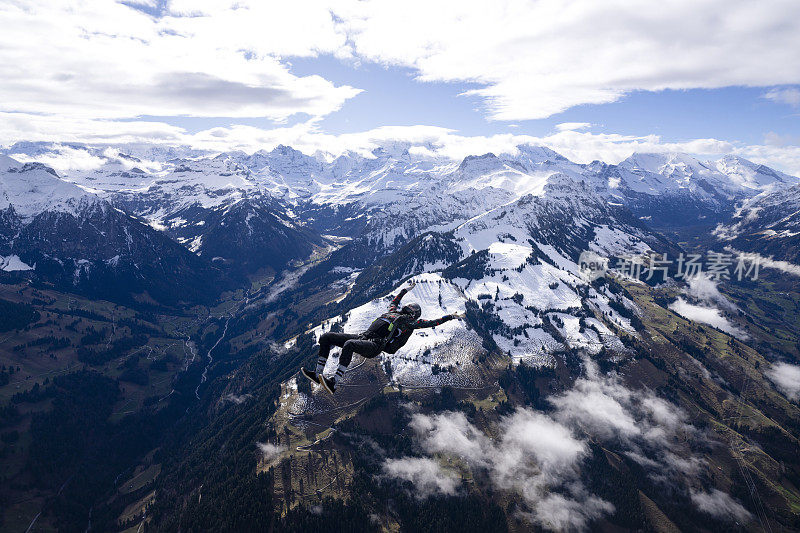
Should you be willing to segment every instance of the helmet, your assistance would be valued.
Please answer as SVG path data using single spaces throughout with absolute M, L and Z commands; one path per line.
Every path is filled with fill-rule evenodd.
M 413 316 L 414 319 L 418 319 L 421 315 L 421 308 L 419 304 L 415 303 L 411 303 L 402 307 L 401 312 Z

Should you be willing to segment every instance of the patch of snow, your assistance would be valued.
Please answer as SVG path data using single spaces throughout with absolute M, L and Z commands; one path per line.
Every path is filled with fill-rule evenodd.
M 9 272 L 14 271 L 26 271 L 33 270 L 35 268 L 25 263 L 16 255 L 11 255 L 9 256 L 0 256 L 0 270 Z

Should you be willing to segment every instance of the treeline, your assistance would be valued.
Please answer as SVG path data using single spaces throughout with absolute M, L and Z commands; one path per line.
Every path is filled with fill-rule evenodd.
M 100 350 L 96 350 L 83 346 L 78 347 L 76 352 L 80 361 L 93 366 L 98 366 L 120 357 L 132 349 L 145 345 L 148 341 L 147 335 L 143 334 L 136 334 L 132 336 L 123 337 L 112 342 L 107 348 Z
M 116 530 L 116 519 L 124 508 L 96 504 L 100 501 L 108 501 L 116 492 L 115 480 L 122 475 L 128 475 L 145 454 L 158 446 L 168 431 L 185 413 L 193 398 L 192 392 L 197 376 L 191 373 L 177 378 L 174 385 L 176 391 L 167 402 L 154 402 L 137 413 L 125 417 L 118 422 L 110 422 L 109 417 L 120 395 L 119 382 L 91 370 L 84 370 L 55 378 L 49 383 L 14 399 L 14 403 L 0 409 L 0 418 L 20 419 L 15 403 L 52 398 L 52 410 L 33 415 L 30 429 L 32 440 L 24 477 L 16 479 L 17 483 L 29 483 L 31 487 L 57 492 L 45 505 L 43 512 L 53 518 L 59 531 L 84 531 L 92 506 L 92 529 L 100 531 Z
M 24 348 L 29 347 L 47 346 L 49 349 L 54 351 L 69 347 L 71 343 L 69 339 L 65 337 L 56 337 L 52 335 L 48 335 L 36 339 L 23 344 L 16 345 L 11 349 L 16 352 L 22 351 Z
M 4 364 L 0 369 L 0 386 L 6 385 L 10 382 L 12 377 L 15 373 L 19 371 L 19 367 L 15 368 L 12 364 L 7 368 Z
M 16 329 L 21 329 L 33 322 L 37 321 L 40 317 L 40 313 L 31 306 L 26 304 L 12 302 L 0 299 L 0 332 L 10 331 Z
M 68 477 L 92 443 L 106 439 L 104 427 L 114 404 L 120 393 L 118 383 L 95 372 L 83 371 L 56 377 L 42 392 L 44 396 L 53 398 L 51 411 L 32 415 L 30 432 L 32 439 L 27 467 L 37 485 L 53 488 Z

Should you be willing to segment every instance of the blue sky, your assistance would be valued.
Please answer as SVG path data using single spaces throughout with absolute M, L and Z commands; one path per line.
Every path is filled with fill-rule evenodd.
M 339 85 L 350 85 L 364 91 L 343 104 L 341 108 L 322 118 L 318 125 L 327 133 L 335 134 L 360 132 L 387 125 L 410 126 L 422 124 L 453 129 L 466 136 L 507 133 L 543 136 L 554 131 L 561 123 L 592 123 L 591 131 L 636 136 L 655 134 L 670 142 L 682 142 L 697 138 L 712 138 L 734 140 L 747 144 L 760 144 L 770 132 L 788 139 L 800 140 L 800 109 L 765 98 L 766 88 L 730 87 L 717 89 L 664 90 L 655 92 L 635 91 L 612 103 L 579 105 L 544 119 L 510 121 L 489 120 L 480 97 L 462 95 L 466 91 L 480 87 L 475 83 L 419 82 L 411 69 L 338 59 L 329 56 L 314 58 L 289 58 L 290 72 L 298 76 L 320 75 Z M 281 124 L 267 119 L 153 117 L 184 127 L 193 132 L 219 125 L 246 124 L 265 128 L 294 124 L 308 119 L 308 115 L 298 115 Z

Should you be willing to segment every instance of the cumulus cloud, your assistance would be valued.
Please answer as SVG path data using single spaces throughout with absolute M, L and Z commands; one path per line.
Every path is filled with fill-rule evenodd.
M 597 518 L 614 512 L 614 506 L 608 502 L 595 496 L 589 496 L 580 501 L 567 498 L 559 494 L 549 494 L 537 503 L 537 515 L 543 526 L 556 531 L 579 531 L 585 529 L 591 519 Z
M 612 382 L 582 378 L 578 380 L 573 388 L 562 395 L 550 400 L 558 408 L 557 417 L 563 421 L 577 425 L 589 433 L 598 435 L 605 439 L 611 439 L 617 437 L 628 439 L 641 433 L 641 429 L 631 413 L 623 406 L 631 403 L 632 396 L 629 390 Z
M 454 495 L 459 481 L 452 474 L 442 469 L 435 460 L 428 458 L 405 457 L 400 459 L 389 459 L 383 466 L 384 473 L 388 476 L 412 482 L 415 489 L 415 497 L 424 498 L 436 494 Z
M 591 520 L 613 511 L 612 505 L 586 492 L 578 480 L 579 466 L 589 452 L 586 443 L 576 438 L 570 429 L 546 416 L 527 409 L 520 409 L 502 420 L 500 437 L 495 442 L 471 424 L 461 412 L 452 412 L 430 415 L 414 414 L 410 425 L 417 437 L 423 450 L 429 454 L 444 454 L 459 457 L 471 467 L 487 471 L 492 481 L 497 487 L 519 493 L 530 506 L 530 511 L 523 514 L 532 521 L 555 530 L 584 528 Z M 439 492 L 444 492 L 439 486 L 442 475 L 436 461 L 408 457 L 386 461 L 384 471 L 402 479 L 414 481 L 416 487 L 420 487 L 423 495 L 429 495 L 434 488 Z
M 726 493 L 713 488 L 711 492 L 691 491 L 691 500 L 698 509 L 716 518 L 727 521 L 748 522 L 752 517 L 751 513 L 746 510 L 741 504 Z
M 419 414 L 413 416 L 410 426 L 417 434 L 423 436 L 423 445 L 428 452 L 435 453 L 445 451 L 461 457 L 471 462 L 482 464 L 491 445 L 490 441 L 466 419 L 462 413 L 447 413 L 443 414 L 430 416 Z
M 142 0 L 138 2 L 11 0 L 0 9 L 0 96 L 0 143 L 27 140 L 98 142 L 165 142 L 218 150 L 241 149 L 252 151 L 282 143 L 312 152 L 317 149 L 334 152 L 353 145 L 364 146 L 388 130 L 366 132 L 345 136 L 326 136 L 318 130 L 319 120 L 359 94 L 359 88 L 336 84 L 318 75 L 293 74 L 291 59 L 330 56 L 356 64 L 366 61 L 412 69 L 420 81 L 458 81 L 477 86 L 469 93 L 484 99 L 489 117 L 505 120 L 543 117 L 579 104 L 613 102 L 630 91 L 722 87 L 734 85 L 773 86 L 765 95 L 775 101 L 794 103 L 800 78 L 800 35 L 784 21 L 796 19 L 800 6 L 782 3 L 773 7 L 741 1 L 672 2 L 656 13 L 642 0 L 616 5 L 579 0 L 566 9 L 555 0 L 527 3 L 504 1 L 489 8 L 477 0 L 439 6 L 418 0 L 402 2 L 312 0 L 301 4 L 243 0 L 224 2 L 174 0 L 165 3 Z M 587 123 L 561 123 L 554 134 L 541 138 L 507 135 L 467 138 L 442 128 L 428 136 L 435 152 L 453 157 L 512 149 L 524 141 L 547 146 L 580 163 L 600 159 L 613 164 L 637 151 L 681 151 L 706 154 L 733 153 L 800 174 L 800 147 L 766 144 L 747 146 L 714 139 L 697 139 L 679 143 L 664 143 L 655 135 L 590 134 Z M 308 115 L 309 120 L 294 127 L 268 129 L 236 125 L 191 132 L 147 116 L 265 117 L 279 122 Z M 421 126 L 397 132 L 404 139 L 418 136 Z M 29 38 L 33 35 L 47 35 L 46 42 Z M 721 29 L 709 35 L 708 26 Z
M 788 363 L 781 362 L 773 365 L 766 371 L 766 375 L 775 385 L 783 393 L 791 400 L 797 400 L 800 396 L 800 366 L 793 365 Z
M 627 455 L 644 466 L 654 468 L 654 477 L 663 477 L 675 474 L 694 472 L 699 468 L 699 462 L 693 459 L 683 460 L 679 454 L 678 435 L 691 436 L 696 435 L 696 430 L 685 421 L 685 413 L 674 405 L 645 390 L 632 390 L 625 386 L 617 375 L 601 375 L 595 362 L 585 359 L 586 376 L 578 379 L 570 390 L 549 399 L 556 409 L 552 416 L 557 420 L 597 440 L 621 446 Z
M 745 339 L 749 337 L 746 332 L 740 328 L 734 325 L 724 316 L 718 308 L 701 305 L 697 305 L 690 303 L 680 296 L 677 300 L 669 305 L 669 309 L 686 318 L 693 321 L 708 324 L 734 336 L 741 339 Z
M 270 443 L 265 443 L 257 442 L 256 445 L 258 449 L 261 453 L 264 461 L 271 461 L 285 451 L 286 447 L 282 445 L 277 445 Z
M 527 507 L 520 513 L 532 522 L 553 530 L 579 530 L 587 528 L 593 520 L 614 512 L 613 505 L 589 492 L 581 481 L 583 463 L 588 458 L 590 440 L 618 450 L 643 466 L 655 480 L 680 484 L 699 473 L 703 466 L 702 460 L 694 458 L 685 447 L 687 440 L 698 437 L 697 431 L 685 421 L 685 413 L 672 404 L 647 391 L 635 391 L 625 387 L 617 375 L 601 375 L 595 363 L 585 359 L 586 376 L 578 379 L 572 389 L 549 399 L 555 409 L 549 414 L 521 408 L 500 420 L 493 438 L 472 425 L 463 413 L 413 414 L 410 426 L 422 451 L 429 456 L 456 456 L 471 468 L 483 471 L 497 488 L 520 494 Z M 414 481 L 414 471 L 429 494 L 439 476 L 438 463 L 422 463 L 416 458 L 403 458 L 397 477 Z
M 742 252 L 729 247 L 725 249 L 735 253 L 748 264 L 757 264 L 761 268 L 765 268 L 772 269 L 796 276 L 800 276 L 800 265 L 795 264 L 787 261 L 777 260 L 773 260 L 772 257 L 766 257 L 756 253 Z
M 719 290 L 716 282 L 704 273 L 696 276 L 689 277 L 687 286 L 684 292 L 688 295 L 699 300 L 717 305 L 729 310 L 737 310 L 736 306 L 725 297 Z

